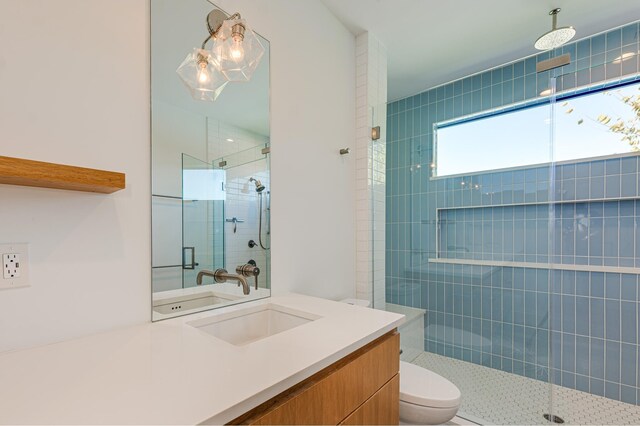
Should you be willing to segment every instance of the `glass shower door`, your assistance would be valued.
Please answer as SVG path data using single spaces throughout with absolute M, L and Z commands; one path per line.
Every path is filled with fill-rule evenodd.
M 183 195 L 182 199 L 183 219 L 183 288 L 195 287 L 197 274 L 201 270 L 213 270 L 224 267 L 224 234 L 225 170 L 215 169 L 211 164 L 184 154 L 182 158 L 182 173 Z M 203 284 L 213 284 L 212 278 L 204 277 Z

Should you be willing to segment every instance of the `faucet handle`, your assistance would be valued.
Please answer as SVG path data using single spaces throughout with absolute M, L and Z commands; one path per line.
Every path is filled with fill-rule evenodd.
M 236 267 L 236 273 L 242 276 L 247 277 L 254 277 L 255 283 L 255 289 L 258 290 L 258 276 L 260 273 L 260 269 L 256 266 L 249 263 L 241 265 Z

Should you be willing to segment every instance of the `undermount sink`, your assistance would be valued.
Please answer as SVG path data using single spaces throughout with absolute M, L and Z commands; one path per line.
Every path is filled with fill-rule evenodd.
M 204 332 L 237 346 L 243 346 L 305 324 L 320 318 L 318 315 L 300 311 L 273 304 L 265 304 L 232 312 L 216 315 L 187 323 L 199 329 Z

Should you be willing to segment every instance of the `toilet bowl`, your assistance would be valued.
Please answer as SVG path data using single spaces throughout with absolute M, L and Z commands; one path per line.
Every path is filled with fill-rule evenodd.
M 406 424 L 432 425 L 445 423 L 455 417 L 460 405 L 461 394 L 458 388 L 452 383 L 438 374 L 416 365 L 401 361 L 400 366 L 400 421 Z

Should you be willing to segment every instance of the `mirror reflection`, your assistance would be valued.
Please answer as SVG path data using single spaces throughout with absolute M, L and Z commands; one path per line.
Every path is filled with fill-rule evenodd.
M 152 148 L 152 277 L 153 321 L 270 296 L 270 223 L 269 42 L 255 32 L 238 13 L 227 13 L 206 0 L 151 0 Z M 227 59 L 240 46 L 244 49 L 234 62 Z M 200 86 L 202 70 L 207 71 L 207 84 Z M 209 84 L 214 78 L 223 79 L 214 85 Z M 195 80 L 189 80 L 193 70 Z

